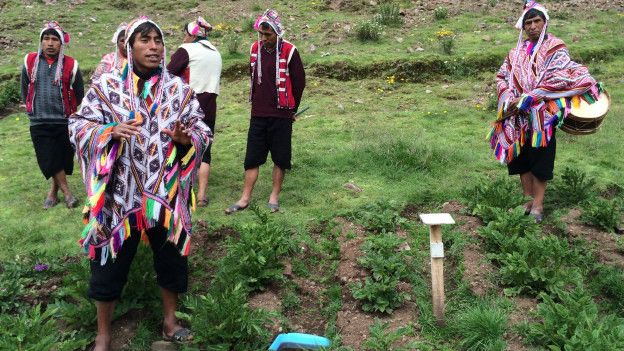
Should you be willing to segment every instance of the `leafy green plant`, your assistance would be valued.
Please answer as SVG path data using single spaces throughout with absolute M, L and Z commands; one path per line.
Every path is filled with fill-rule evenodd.
M 506 347 L 506 342 L 502 339 L 506 329 L 507 317 L 505 313 L 498 308 L 494 308 L 482 306 L 476 306 L 463 311 L 458 315 L 454 327 L 456 331 L 461 337 L 460 345 L 462 350 L 473 351 L 491 351 L 498 350 L 503 351 Z
M 354 284 L 350 287 L 354 298 L 361 301 L 363 310 L 367 312 L 378 312 L 390 314 L 394 310 L 402 305 L 404 301 L 410 299 L 409 293 L 399 292 L 397 288 L 399 280 L 395 278 L 386 276 L 382 276 L 379 280 L 367 277 L 364 283 L 360 282 Z
M 434 13 L 434 19 L 438 21 L 443 20 L 448 18 L 449 13 L 448 8 L 443 6 L 438 6 L 440 7 L 435 8 Z
M 401 306 L 405 299 L 410 299 L 409 294 L 397 291 L 399 281 L 407 276 L 407 271 L 402 252 L 398 251 L 399 245 L 404 241 L 392 233 L 381 232 L 381 234 L 367 238 L 362 248 L 365 255 L 358 260 L 359 264 L 370 272 L 371 276 L 366 278 L 365 283 L 359 282 L 351 286 L 351 290 L 354 298 L 361 301 L 363 310 L 369 312 L 375 312 L 390 313 L 395 309 Z
M 8 261 L 2 265 L 0 272 L 0 282 L 2 282 L 0 289 L 0 314 L 2 314 L 10 312 L 24 306 L 24 303 L 18 298 L 26 294 L 26 285 L 28 282 L 29 278 L 27 277 L 30 273 L 27 267 L 17 259 L 15 260 Z
M 416 349 L 417 345 L 411 343 L 408 345 L 397 345 L 402 338 L 413 333 L 413 328 L 410 326 L 405 326 L 393 331 L 388 330 L 389 326 L 389 322 L 383 322 L 379 319 L 375 317 L 375 322 L 369 329 L 369 336 L 362 345 L 362 350 L 369 351 L 407 351 Z
M 387 4 L 381 4 L 379 8 L 378 14 L 373 19 L 378 23 L 382 25 L 393 27 L 400 27 L 403 23 L 403 19 L 401 15 L 399 6 L 396 4 L 389 3 Z
M 217 273 L 216 282 L 227 286 L 231 282 L 239 280 L 252 290 L 260 290 L 270 282 L 282 279 L 284 266 L 281 260 L 288 254 L 294 252 L 297 243 L 292 239 L 291 234 L 283 225 L 270 221 L 263 215 L 259 215 L 259 222 L 242 226 L 239 231 L 240 235 L 238 239 L 229 239 L 227 245 L 227 254 L 224 258 Z
M 393 201 L 385 201 L 381 200 L 376 202 L 364 204 L 354 211 L 346 214 L 347 218 L 361 224 L 369 230 L 376 232 L 380 232 L 384 231 L 388 232 L 392 232 L 407 222 L 407 220 L 400 216 L 400 205 Z
M 240 35 L 234 32 L 230 32 L 232 33 L 229 33 L 224 36 L 223 41 L 226 47 L 227 51 L 230 55 L 238 54 L 240 49 L 241 39 Z
M 480 217 L 486 223 L 495 219 L 503 212 L 494 209 L 501 209 L 506 210 L 519 206 L 524 203 L 524 198 L 519 191 L 519 185 L 505 177 L 501 177 L 493 181 L 485 179 L 479 181 L 477 185 L 466 189 L 461 192 L 465 203 L 473 215 Z
M 493 213 L 497 219 L 488 223 L 486 227 L 482 227 L 477 231 L 483 237 L 486 251 L 494 253 L 510 253 L 514 251 L 516 247 L 516 241 L 519 237 L 536 236 L 540 234 L 540 228 L 530 216 L 525 216 L 523 208 L 517 208 L 512 211 L 505 210 L 496 208 Z
M 530 324 L 527 331 L 527 340 L 535 345 L 554 350 L 615 350 L 624 349 L 624 320 L 611 315 L 606 316 L 601 318 L 598 313 L 598 307 L 589 294 L 580 287 L 570 291 L 557 290 L 553 296 L 543 293 L 539 295 L 543 302 L 538 305 L 537 315 L 542 322 Z
M 574 206 L 590 198 L 596 191 L 596 181 L 581 170 L 575 168 L 567 167 L 562 171 L 561 179 L 554 182 L 552 187 L 546 200 L 555 207 L 569 207 Z
M 42 309 L 41 304 L 29 309 L 23 309 L 18 313 L 14 315 L 5 313 L 0 314 L 0 324 L 2 328 L 0 335 L 0 349 L 3 350 L 73 350 L 81 348 L 89 344 L 89 339 L 81 338 L 77 331 L 67 333 L 60 331 L 58 326 L 54 318 L 57 312 L 55 308 Z
M 597 197 L 585 202 L 583 206 L 583 211 L 580 218 L 582 222 L 609 232 L 614 232 L 619 223 L 622 210 L 622 205 L 618 199 L 608 200 Z
M 375 21 L 367 21 L 356 25 L 355 30 L 356 35 L 357 39 L 362 42 L 373 41 L 375 42 L 380 40 L 382 35 L 383 29 L 382 25 L 381 25 Z
M 219 288 L 212 288 L 208 294 L 196 296 L 188 296 L 184 302 L 184 307 L 188 309 L 190 313 L 177 313 L 178 317 L 189 321 L 194 328 L 194 338 L 193 343 L 199 346 L 203 349 L 229 351 L 259 350 L 266 346 L 271 333 L 265 328 L 270 322 L 271 314 L 263 310 L 249 308 L 247 300 L 248 292 L 243 284 L 239 283 L 225 289 Z
M 456 36 L 454 32 L 446 29 L 443 29 L 435 33 L 441 49 L 442 53 L 449 55 L 453 53 L 455 46 L 455 40 Z
M 596 293 L 608 298 L 620 315 L 624 315 L 624 275 L 620 268 L 603 265 L 597 268 L 593 279 L 592 280 L 590 285 Z

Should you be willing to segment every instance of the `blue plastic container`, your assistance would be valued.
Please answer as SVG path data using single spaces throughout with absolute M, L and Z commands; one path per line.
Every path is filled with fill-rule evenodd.
M 330 340 L 324 337 L 309 334 L 295 333 L 279 334 L 269 348 L 269 351 L 277 351 L 289 348 L 292 349 L 317 350 L 329 347 L 331 343 Z

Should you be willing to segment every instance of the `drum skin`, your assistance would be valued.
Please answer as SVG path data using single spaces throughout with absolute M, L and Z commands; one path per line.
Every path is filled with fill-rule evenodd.
M 603 91 L 597 100 L 591 105 L 582 99 L 579 107 L 572 107 L 568 115 L 565 119 L 560 129 L 572 135 L 586 135 L 596 133 L 609 110 L 611 101 L 608 92 Z

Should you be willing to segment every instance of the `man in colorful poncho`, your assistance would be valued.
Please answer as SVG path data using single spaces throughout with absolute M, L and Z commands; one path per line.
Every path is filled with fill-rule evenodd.
M 549 16 L 547 10 L 541 5 L 533 1 L 528 1 L 523 12 L 516 25 L 520 32 L 517 47 L 510 51 L 499 71 L 496 78 L 498 89 L 498 116 L 490 135 L 491 146 L 497 159 L 508 166 L 509 175 L 520 175 L 524 195 L 533 199 L 525 205 L 526 213 L 534 216 L 537 222 L 541 222 L 543 218 L 543 204 L 547 183 L 553 176 L 556 145 L 555 130 L 563 121 L 573 103 L 578 103 L 581 97 L 591 101 L 599 96 L 599 86 L 589 74 L 587 68 L 571 60 L 566 45 L 548 31 Z M 528 38 L 524 40 L 524 31 Z
M 58 193 L 59 187 L 63 193 L 67 207 L 72 208 L 78 205 L 78 201 L 71 193 L 65 175 L 72 175 L 74 163 L 73 156 L 74 152 L 69 141 L 67 129 L 67 117 L 76 111 L 81 102 L 84 95 L 83 79 L 76 60 L 64 54 L 65 49 L 70 40 L 69 34 L 63 30 L 57 22 L 52 21 L 47 23 L 41 31 L 39 37 L 39 48 L 37 52 L 30 53 L 25 56 L 21 76 L 21 91 L 22 99 L 25 103 L 30 122 L 30 132 L 38 164 L 46 179 L 53 178 L 51 186 L 43 205 L 45 210 L 58 204 Z
M 172 56 L 166 68 L 170 73 L 181 77 L 194 91 L 204 114 L 204 121 L 214 133 L 216 118 L 217 105 L 216 101 L 218 97 L 222 64 L 221 56 L 218 50 L 207 38 L 207 33 L 212 30 L 212 26 L 202 17 L 198 17 L 198 19 L 184 26 L 184 42 Z M 206 195 L 210 171 L 211 157 L 211 147 L 209 146 L 203 156 L 198 175 L 198 206 L 202 207 L 208 205 L 208 199 Z
M 109 53 L 103 56 L 99 64 L 96 68 L 91 78 L 91 83 L 96 82 L 103 73 L 108 73 L 114 71 L 120 72 L 125 62 L 127 55 L 124 41 L 127 24 L 122 22 L 118 27 L 110 41 L 115 45 L 116 49 L 115 52 Z
M 178 294 L 186 292 L 188 275 L 187 257 L 189 250 L 191 231 L 191 209 L 194 204 L 191 186 L 200 160 L 211 139 L 211 131 L 202 120 L 203 115 L 192 90 L 178 78 L 167 73 L 164 63 L 165 51 L 162 30 L 155 24 L 144 16 L 129 24 L 125 38 L 128 60 L 121 75 L 106 73 L 88 91 L 80 111 L 70 118 L 70 137 L 79 158 L 88 195 L 87 224 L 80 242 L 91 259 L 91 277 L 88 295 L 97 301 L 98 327 L 95 350 L 107 350 L 110 346 L 110 324 L 115 305 L 126 282 L 129 269 L 141 237 L 148 241 L 153 252 L 154 264 L 162 296 L 164 317 L 162 334 L 164 338 L 185 341 L 191 338 L 190 331 L 177 324 L 175 313 Z
M 305 72 L 298 51 L 294 45 L 283 39 L 284 31 L 279 17 L 276 11 L 268 10 L 258 18 L 254 26 L 260 39 L 252 45 L 250 50 L 251 76 L 250 100 L 252 105 L 245 160 L 244 188 L 240 199 L 225 210 L 226 215 L 248 208 L 254 185 L 258 176 L 260 166 L 265 163 L 269 152 L 274 163 L 272 178 L 273 186 L 267 205 L 271 212 L 277 212 L 279 208 L 279 197 L 286 170 L 291 168 L 291 141 L 294 116 L 299 106 L 305 85 Z

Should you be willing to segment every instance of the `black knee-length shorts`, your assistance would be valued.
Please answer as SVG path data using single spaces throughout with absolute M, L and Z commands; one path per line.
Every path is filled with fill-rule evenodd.
M 292 130 L 293 120 L 289 118 L 267 117 L 251 117 L 248 135 L 246 153 L 244 165 L 245 170 L 256 168 L 265 163 L 269 152 L 275 165 L 282 169 L 290 169 L 292 152 L 291 148 Z

